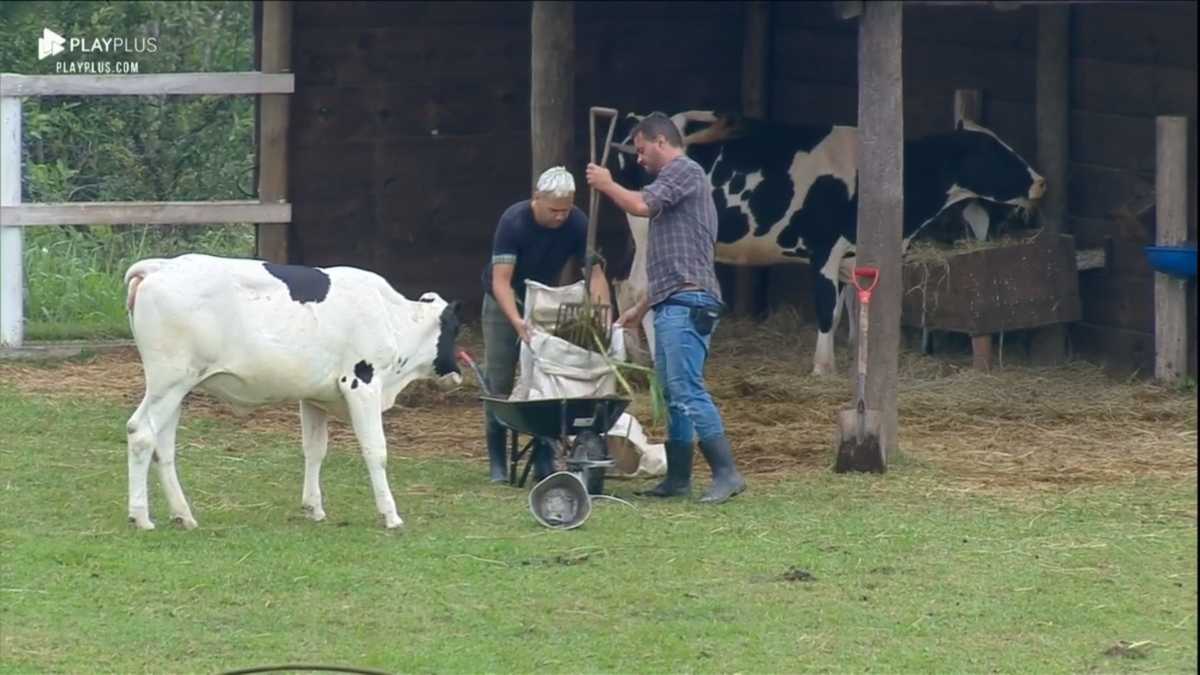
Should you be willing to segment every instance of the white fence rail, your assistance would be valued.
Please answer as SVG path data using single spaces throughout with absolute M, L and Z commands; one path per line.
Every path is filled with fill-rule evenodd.
M 265 203 L 259 201 L 127 202 L 21 203 L 22 97 L 41 96 L 280 95 L 294 94 L 294 76 L 290 73 L 241 72 L 237 73 L 193 73 L 130 75 L 38 75 L 0 74 L 0 347 L 21 347 L 24 334 L 24 312 L 23 227 L 44 225 L 179 224 L 291 223 L 291 204 L 285 201 Z

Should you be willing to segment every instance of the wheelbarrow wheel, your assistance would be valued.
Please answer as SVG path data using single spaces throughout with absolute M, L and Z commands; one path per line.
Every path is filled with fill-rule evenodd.
M 574 458 L 601 461 L 608 459 L 607 449 L 604 440 L 594 432 L 586 431 L 579 434 L 576 438 L 572 453 Z M 587 467 L 580 472 L 589 494 L 598 495 L 603 493 L 606 471 L 605 466 Z

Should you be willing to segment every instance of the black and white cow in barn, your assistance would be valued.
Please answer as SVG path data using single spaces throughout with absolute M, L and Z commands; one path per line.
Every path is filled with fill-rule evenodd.
M 311 520 L 324 520 L 319 470 L 327 449 L 327 416 L 351 423 L 366 462 L 377 508 L 387 528 L 402 527 L 385 471 L 387 452 L 382 416 L 409 382 L 429 378 L 449 387 L 461 382 L 455 343 L 460 325 L 459 306 L 429 291 L 416 300 L 406 299 L 377 274 L 350 267 L 316 268 L 191 254 L 169 259 L 145 259 L 131 266 L 125 276 L 130 324 L 142 361 L 146 386 L 144 399 L 127 423 L 130 520 L 140 529 L 154 529 L 148 507 L 147 480 L 151 459 L 157 459 L 159 478 L 174 520 L 188 530 L 197 526 L 180 486 L 175 469 L 175 439 L 183 398 L 194 389 L 213 395 L 244 415 L 257 406 L 299 400 L 305 467 L 302 506 Z
M 835 373 L 833 338 L 843 306 L 838 292 L 849 289 L 838 280 L 843 257 L 852 256 L 857 234 L 857 127 L 783 125 L 710 111 L 688 111 L 671 116 L 684 138 L 687 155 L 703 167 L 711 181 L 719 222 L 715 261 L 728 265 L 753 266 L 808 262 L 818 330 L 813 372 L 820 375 Z M 916 237 L 949 220 L 968 226 L 975 238 L 985 238 L 994 224 L 1016 218 L 1027 219 L 1045 192 L 1045 181 L 1021 156 L 989 130 L 966 121 L 950 132 L 905 142 L 903 249 Z M 653 179 L 637 163 L 629 133 L 643 116 L 630 113 L 621 118 L 609 162 L 615 181 L 629 189 L 638 190 Z M 627 308 L 646 293 L 645 247 L 648 237 L 648 219 L 628 215 L 635 251 L 628 278 L 618 285 L 618 305 Z M 653 355 L 653 320 L 651 311 L 642 323 Z M 842 293 L 847 303 L 853 294 Z

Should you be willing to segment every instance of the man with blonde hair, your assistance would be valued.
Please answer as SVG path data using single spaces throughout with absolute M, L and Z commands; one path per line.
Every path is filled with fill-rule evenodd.
M 530 335 L 522 312 L 526 280 L 556 287 L 566 265 L 573 260 L 580 270 L 586 262 L 587 216 L 574 204 L 575 184 L 573 176 L 564 167 L 556 166 L 544 171 L 538 179 L 531 199 L 519 201 L 507 208 L 501 216 L 495 232 L 492 255 L 481 276 L 484 289 L 482 320 L 485 355 L 485 376 L 492 394 L 508 397 L 512 390 L 521 341 L 529 343 Z M 507 481 L 505 429 L 490 415 L 484 415 L 492 482 Z M 539 443 L 534 446 L 534 480 L 540 480 L 553 471 L 553 449 Z M 600 304 L 610 304 L 608 285 L 602 267 L 596 264 L 592 269 L 590 285 L 593 297 Z

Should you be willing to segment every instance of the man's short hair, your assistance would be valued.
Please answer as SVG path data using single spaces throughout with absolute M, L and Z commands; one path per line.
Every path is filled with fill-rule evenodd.
M 539 178 L 535 187 L 535 196 L 545 198 L 568 198 L 573 196 L 575 192 L 575 182 L 573 176 L 565 167 L 555 166 L 543 172 Z
M 671 147 L 683 148 L 683 141 L 678 129 L 672 121 L 664 113 L 654 112 L 642 119 L 634 129 L 631 138 L 635 138 L 640 132 L 647 141 L 654 141 L 657 136 L 663 136 Z

